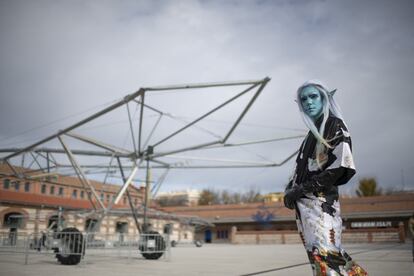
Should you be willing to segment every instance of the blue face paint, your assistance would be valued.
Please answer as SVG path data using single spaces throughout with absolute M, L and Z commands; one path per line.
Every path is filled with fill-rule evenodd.
M 315 121 L 316 120 L 317 120 L 322 113 L 323 109 L 323 102 L 321 94 L 318 89 L 313 86 L 305 86 L 307 87 L 303 88 L 300 94 L 300 99 L 304 112 Z

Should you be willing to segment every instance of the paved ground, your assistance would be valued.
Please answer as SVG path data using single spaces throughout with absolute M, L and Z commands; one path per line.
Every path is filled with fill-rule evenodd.
M 129 259 L 127 256 L 117 257 L 115 252 L 105 255 L 86 256 L 82 264 L 75 266 L 63 266 L 58 264 L 52 256 L 46 256 L 30 255 L 28 265 L 24 265 L 24 256 L 0 254 L 0 276 L 11 276 L 37 275 L 56 276 L 84 276 L 135 275 L 244 275 L 283 275 L 296 276 L 311 275 L 310 266 L 306 262 L 306 257 L 301 245 L 218 245 L 212 244 L 197 248 L 189 245 L 172 248 L 170 258 L 165 258 L 155 261 L 146 260 L 134 253 Z M 403 276 L 414 275 L 414 265 L 411 254 L 411 242 L 404 244 L 352 244 L 345 246 L 350 254 L 373 276 L 387 276 L 396 275 Z

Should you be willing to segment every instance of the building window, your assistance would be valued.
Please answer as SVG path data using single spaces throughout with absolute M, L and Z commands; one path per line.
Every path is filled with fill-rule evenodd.
M 80 193 L 80 198 L 84 199 L 84 194 L 85 196 L 83 189 Z
M 138 201 L 136 197 L 134 200 L 134 205 L 136 206 L 138 203 Z
M 106 201 L 109 202 L 110 202 L 110 195 L 108 193 L 106 196 Z
M 63 187 L 59 187 L 59 191 L 58 195 L 61 196 L 65 195 L 64 194 L 64 188 Z
M 46 194 L 46 187 L 47 189 L 46 184 L 42 184 L 41 188 L 41 192 L 42 194 Z
M 15 190 L 18 191 L 19 191 L 20 187 L 20 182 L 19 181 L 15 181 L 14 184 Z
M 88 232 L 90 232 L 90 235 L 88 235 L 88 239 L 89 238 L 93 239 L 94 235 L 93 233 L 98 232 L 100 227 L 99 228 L 98 220 L 90 218 L 86 220 L 85 225 L 85 230 Z
M 125 197 L 123 197 L 123 204 L 126 204 L 127 202 L 127 198 Z
M 102 192 L 100 195 L 100 200 L 103 201 L 104 201 L 104 194 Z
M 77 198 L 77 191 L 75 188 L 72 192 L 72 198 Z
M 10 179 L 4 179 L 3 182 L 3 188 L 5 189 L 9 189 L 10 187 Z
M 50 194 L 53 195 L 55 194 L 55 187 L 54 186 L 50 186 Z
M 23 214 L 15 212 L 11 212 L 4 215 L 3 224 L 3 226 L 10 228 L 22 228 L 24 224 Z M 16 237 L 14 233 L 14 235 L 14 240 Z
M 30 190 L 30 182 L 26 182 L 24 188 L 25 192 L 29 192 Z
M 218 230 L 217 233 L 217 239 L 228 239 L 228 230 Z

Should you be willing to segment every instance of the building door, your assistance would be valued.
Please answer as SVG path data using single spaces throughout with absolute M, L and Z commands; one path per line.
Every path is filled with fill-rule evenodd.
M 128 233 L 128 223 L 126 222 L 117 222 L 116 225 L 116 233 L 118 233 L 119 237 L 119 242 L 123 242 L 124 240 L 124 235 Z
M 9 244 L 10 246 L 14 246 L 16 245 L 17 237 L 17 228 L 10 228 L 9 231 Z
M 18 228 L 21 228 L 23 224 L 23 215 L 20 213 L 11 212 L 13 213 L 8 213 L 4 215 L 3 225 L 8 228 L 9 228 L 8 240 L 8 244 L 12 246 L 16 245 L 16 244 L 18 237 Z
M 205 233 L 205 243 L 211 243 L 212 241 L 212 234 L 211 230 L 206 230 Z
M 93 241 L 95 233 L 99 231 L 99 228 L 98 221 L 99 220 L 90 218 L 86 220 L 85 225 L 85 231 L 88 233 L 87 238 L 88 242 Z

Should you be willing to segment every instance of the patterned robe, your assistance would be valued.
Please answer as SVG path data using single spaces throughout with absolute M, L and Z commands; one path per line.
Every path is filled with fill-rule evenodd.
M 295 185 L 300 185 L 307 181 L 314 181 L 313 191 L 305 194 L 296 202 L 296 218 L 298 230 L 308 255 L 314 275 L 368 275 L 365 271 L 351 259 L 351 258 L 341 247 L 342 220 L 340 214 L 340 205 L 338 199 L 338 186 L 347 183 L 355 173 L 355 168 L 353 160 L 351 139 L 346 127 L 341 120 L 330 115 L 325 125 L 324 137 L 333 148 L 325 150 L 320 157 L 321 169 L 317 164 L 315 155 L 316 139 L 310 131 L 307 135 L 300 148 L 296 161 L 296 168 L 287 188 L 288 189 Z M 323 118 L 320 118 L 315 124 L 319 127 Z

